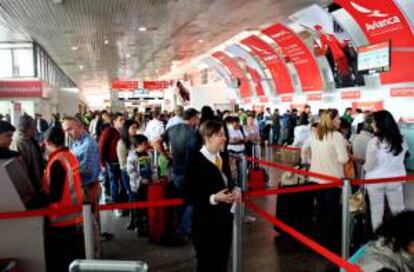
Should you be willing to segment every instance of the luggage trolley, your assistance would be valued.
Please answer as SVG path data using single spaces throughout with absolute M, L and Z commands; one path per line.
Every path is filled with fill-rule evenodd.
M 148 264 L 142 261 L 130 261 L 108 260 L 75 260 L 70 264 L 69 268 L 69 272 L 148 272 Z

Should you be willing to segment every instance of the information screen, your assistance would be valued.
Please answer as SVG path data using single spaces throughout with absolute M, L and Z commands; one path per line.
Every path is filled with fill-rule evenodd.
M 358 71 L 376 71 L 380 72 L 389 71 L 390 65 L 390 44 L 389 40 L 384 42 L 369 45 L 358 48 Z

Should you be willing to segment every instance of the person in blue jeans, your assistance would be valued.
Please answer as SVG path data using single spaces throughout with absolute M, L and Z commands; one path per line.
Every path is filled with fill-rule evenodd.
M 130 184 L 130 179 L 127 170 L 127 160 L 129 152 L 134 149 L 131 143 L 133 137 L 137 134 L 138 124 L 135 120 L 127 120 L 123 125 L 122 129 L 120 131 L 120 135 L 121 137 L 117 144 L 117 155 L 120 167 L 121 173 L 121 182 L 127 193 L 129 202 L 133 202 L 134 200 L 131 189 Z M 131 220 L 127 227 L 128 230 L 134 229 L 133 221 L 131 216 Z

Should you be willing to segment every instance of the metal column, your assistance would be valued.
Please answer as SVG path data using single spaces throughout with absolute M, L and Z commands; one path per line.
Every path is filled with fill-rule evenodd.
M 343 179 L 342 196 L 342 231 L 341 250 L 341 254 L 342 258 L 347 259 L 349 258 L 350 232 L 350 220 L 349 203 L 349 199 L 351 195 L 351 187 L 350 180 L 348 179 Z
M 93 220 L 94 220 L 92 212 L 91 204 L 84 204 L 83 207 L 83 221 L 84 226 L 83 227 L 84 233 L 85 255 L 86 259 L 94 259 L 95 257 L 94 247 L 95 243 L 94 238 Z

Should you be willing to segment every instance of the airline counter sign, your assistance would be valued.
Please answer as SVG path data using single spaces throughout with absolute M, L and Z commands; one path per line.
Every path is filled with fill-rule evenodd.
M 321 101 L 322 99 L 322 94 L 310 94 L 306 96 L 307 100 L 310 101 Z
M 293 97 L 291 96 L 282 96 L 281 98 L 281 102 L 292 102 L 293 101 Z
M 319 91 L 324 89 L 324 85 L 318 65 L 310 50 L 304 42 L 292 30 L 281 24 L 277 24 L 262 30 L 262 33 L 270 37 L 279 45 L 286 60 L 292 62 L 297 70 L 303 91 Z
M 360 99 L 361 97 L 361 91 L 345 91 L 347 92 L 342 92 L 341 95 L 341 99 L 345 100 L 354 99 Z
M 258 56 L 265 64 L 269 70 L 269 71 L 276 86 L 278 94 L 290 93 L 294 92 L 292 81 L 288 70 L 285 64 L 281 58 L 272 47 L 263 40 L 255 35 L 253 35 L 241 41 L 242 44 L 250 48 L 254 54 Z
M 410 87 L 412 88 L 399 88 L 391 89 L 390 93 L 391 95 L 391 97 L 414 97 L 414 87 Z
M 42 97 L 44 88 L 43 87 L 44 83 L 41 81 L 0 81 L 0 98 L 27 98 Z
M 356 109 L 360 109 L 363 111 L 371 111 L 369 112 L 382 110 L 384 109 L 384 105 L 383 101 L 373 101 L 371 102 L 352 102 L 352 108 L 354 112 Z
M 133 90 L 138 89 L 138 81 L 127 81 L 120 80 L 112 82 L 112 86 L 111 84 L 112 89 L 125 90 Z
M 381 74 L 381 79 L 382 83 L 393 83 L 414 81 L 414 61 L 406 61 L 414 58 L 414 34 L 406 18 L 394 1 L 386 1 L 374 0 L 335 0 L 335 2 L 344 8 L 355 20 L 359 25 L 370 43 L 372 44 L 390 40 L 392 48 L 391 51 L 391 58 L 392 64 L 389 72 L 385 72 Z
M 259 98 L 259 102 L 262 103 L 268 103 L 269 102 L 269 98 L 264 96 L 260 97 Z
M 143 84 L 143 88 L 145 89 L 152 90 L 156 90 L 165 89 L 169 87 L 169 81 L 144 81 Z

